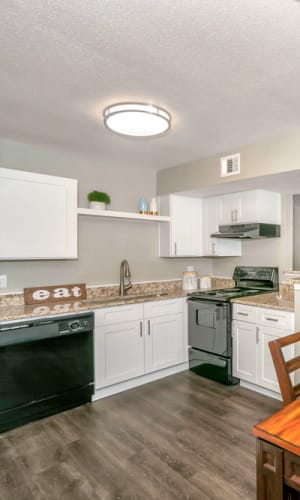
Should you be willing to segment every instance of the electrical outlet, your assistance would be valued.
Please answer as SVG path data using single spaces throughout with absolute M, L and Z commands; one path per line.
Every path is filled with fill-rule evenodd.
M 0 288 L 7 288 L 7 275 L 0 275 Z

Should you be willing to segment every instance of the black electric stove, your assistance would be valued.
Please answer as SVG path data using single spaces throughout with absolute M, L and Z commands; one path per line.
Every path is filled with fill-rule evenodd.
M 211 290 L 201 290 L 191 293 L 188 298 L 188 319 L 189 359 L 190 369 L 198 374 L 226 384 L 236 384 L 240 380 L 232 376 L 232 347 L 231 324 L 232 315 L 231 300 L 237 298 L 251 296 L 263 293 L 269 293 L 278 290 L 278 267 L 236 267 L 233 274 L 235 286 L 231 288 L 227 288 Z
M 235 267 L 233 275 L 233 279 L 235 282 L 235 287 L 229 288 L 224 288 L 209 290 L 200 290 L 189 294 L 190 298 L 195 300 L 199 299 L 203 300 L 224 301 L 229 301 L 234 298 L 244 297 L 264 293 L 269 293 L 278 290 L 278 268 L 272 267 Z

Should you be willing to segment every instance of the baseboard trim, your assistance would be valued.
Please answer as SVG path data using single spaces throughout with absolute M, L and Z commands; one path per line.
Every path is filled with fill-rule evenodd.
M 273 391 L 257 385 L 252 383 L 247 382 L 242 380 L 240 380 L 240 386 L 246 388 L 264 395 L 272 398 L 275 399 L 282 401 L 282 398 L 280 394 Z
M 140 377 L 129 380 L 110 386 L 99 389 L 97 389 L 95 393 L 92 397 L 92 402 L 118 393 L 123 391 L 137 387 L 141 385 L 146 384 L 151 382 L 189 369 L 189 365 L 187 361 L 178 365 L 151 373 L 144 375 Z

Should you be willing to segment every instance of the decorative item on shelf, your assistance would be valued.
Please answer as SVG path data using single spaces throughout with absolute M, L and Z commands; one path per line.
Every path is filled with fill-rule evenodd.
M 150 204 L 150 208 L 149 213 L 150 215 L 154 215 L 154 216 L 158 215 L 158 202 L 156 198 L 154 196 L 151 200 Z
M 101 210 L 105 210 L 107 205 L 109 204 L 111 200 L 109 195 L 103 192 L 100 192 L 95 190 L 95 191 L 90 192 L 88 195 L 89 207 L 92 209 Z
M 141 197 L 139 203 L 139 213 L 142 214 L 148 214 L 148 203 L 145 197 Z

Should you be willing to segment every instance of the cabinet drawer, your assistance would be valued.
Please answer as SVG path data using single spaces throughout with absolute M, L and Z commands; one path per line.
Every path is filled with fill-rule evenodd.
M 261 325 L 271 326 L 271 327 L 284 329 L 293 331 L 295 322 L 294 317 L 295 316 L 293 312 L 284 311 L 264 308 L 257 308 L 257 323 Z
M 233 319 L 255 323 L 257 322 L 257 309 L 256 307 L 240 304 L 233 304 Z
M 126 322 L 127 321 L 132 321 L 142 319 L 143 315 L 143 304 L 133 304 L 129 305 L 115 306 L 114 307 L 99 309 L 94 310 L 95 316 L 95 326 L 103 325 L 107 325 Z
M 183 304 L 185 299 L 180 298 L 178 299 L 166 300 L 156 301 L 144 303 L 144 318 L 158 317 L 157 316 L 173 314 L 183 312 Z
M 286 451 L 284 453 L 284 482 L 289 486 L 300 493 L 300 457 Z

